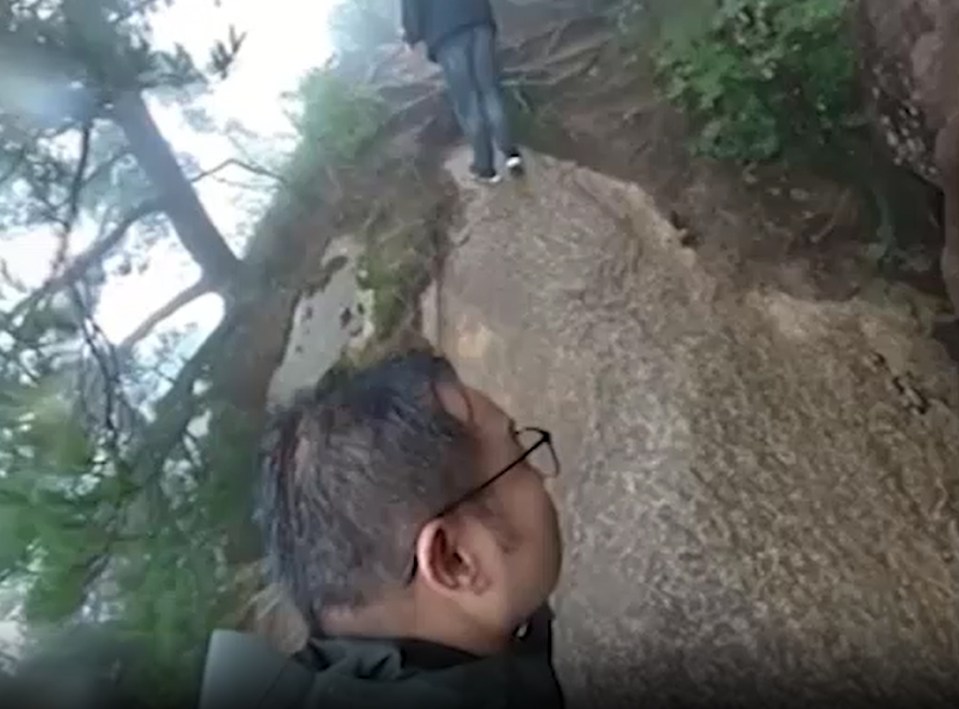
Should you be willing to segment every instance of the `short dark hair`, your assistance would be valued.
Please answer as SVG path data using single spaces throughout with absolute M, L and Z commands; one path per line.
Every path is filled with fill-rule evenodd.
M 364 606 L 392 585 L 401 586 L 411 563 L 416 535 L 430 516 L 470 488 L 477 478 L 474 441 L 467 426 L 445 409 L 436 392 L 440 385 L 463 386 L 449 361 L 425 351 L 393 357 L 353 375 L 332 373 L 275 417 L 264 439 L 257 515 L 265 537 L 267 564 L 275 581 L 283 585 L 310 624 L 317 624 L 322 608 Z

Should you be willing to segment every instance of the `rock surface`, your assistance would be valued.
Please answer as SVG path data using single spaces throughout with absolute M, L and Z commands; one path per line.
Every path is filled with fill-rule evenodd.
M 302 296 L 296 305 L 281 364 L 273 373 L 268 393 L 268 406 L 283 406 L 289 404 L 300 390 L 314 384 L 341 356 L 347 347 L 361 347 L 373 336 L 373 326 L 368 315 L 371 309 L 371 294 L 358 286 L 358 257 L 361 249 L 352 238 L 344 237 L 330 245 L 321 268 L 325 277 L 315 290 Z
M 959 311 L 959 4 L 952 0 L 859 0 L 856 21 L 860 42 L 859 52 L 869 107 L 881 137 L 899 164 L 906 165 L 919 175 L 942 188 L 945 196 L 943 221 L 944 245 L 942 260 L 943 279 L 954 307 Z
M 846 302 L 802 301 L 776 291 L 743 291 L 708 274 L 683 238 L 640 189 L 567 163 L 533 155 L 528 180 L 487 191 L 468 182 L 466 154 L 458 152 L 447 165 L 462 191 L 465 207 L 455 247 L 438 282 L 423 296 L 424 330 L 453 359 L 465 380 L 488 391 L 522 423 L 552 428 L 565 468 L 557 489 L 567 547 L 565 577 L 557 598 L 557 664 L 572 706 L 685 706 L 866 704 L 907 698 L 944 706 L 959 700 L 959 402 L 954 368 L 939 347 L 922 336 L 935 308 L 915 293 L 878 282 Z

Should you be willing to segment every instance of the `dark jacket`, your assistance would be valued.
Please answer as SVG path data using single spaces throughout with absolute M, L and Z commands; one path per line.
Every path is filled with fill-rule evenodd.
M 558 709 L 563 706 L 562 695 L 551 664 L 551 615 L 546 608 L 533 619 L 525 636 L 516 639 L 511 652 L 489 657 L 481 657 L 433 643 L 412 640 L 314 639 L 292 659 L 283 657 L 252 636 L 218 630 L 211 641 L 201 695 L 200 709 L 261 709 L 268 706 L 289 709 Z
M 443 42 L 459 32 L 478 25 L 489 25 L 495 28 L 495 20 L 490 0 L 402 0 L 402 18 L 405 41 L 412 46 L 421 41 L 427 45 L 430 58 L 435 60 L 436 54 Z

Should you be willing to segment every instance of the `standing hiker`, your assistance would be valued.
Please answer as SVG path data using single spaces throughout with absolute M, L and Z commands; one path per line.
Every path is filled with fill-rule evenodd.
M 554 709 L 564 704 L 551 662 L 551 615 L 547 602 L 560 572 L 561 546 L 556 510 L 543 482 L 560 471 L 550 435 L 541 429 L 520 428 L 484 394 L 462 383 L 447 360 L 425 352 L 392 358 L 338 382 L 334 376 L 280 415 L 265 440 L 259 510 L 268 565 L 308 623 L 311 638 L 301 652 L 289 659 L 241 634 L 217 631 L 210 646 L 200 709 L 236 709 L 283 706 L 293 709 L 435 709 L 532 707 Z
M 458 120 L 473 149 L 474 157 L 472 173 L 480 181 L 495 185 L 501 179 L 496 169 L 494 143 L 505 156 L 507 169 L 516 176 L 523 173 L 523 160 L 513 140 L 505 108 L 496 51 L 497 26 L 489 0 L 402 0 L 402 15 L 404 40 L 411 48 L 421 41 L 426 44 L 429 59 L 439 63 L 443 70 Z

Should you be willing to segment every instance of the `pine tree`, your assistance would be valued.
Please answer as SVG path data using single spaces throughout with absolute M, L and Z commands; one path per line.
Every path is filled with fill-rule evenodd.
M 0 399 L 0 590 L 15 588 L 41 649 L 65 647 L 61 635 L 38 632 L 54 624 L 99 629 L 89 661 L 98 666 L 119 664 L 119 677 L 157 704 L 179 702 L 194 689 L 205 639 L 213 625 L 235 625 L 254 579 L 258 549 L 249 518 L 249 478 L 255 443 L 265 385 L 250 386 L 250 374 L 263 360 L 244 361 L 239 343 L 255 341 L 264 318 L 274 318 L 276 302 L 292 307 L 297 286 L 271 301 L 299 252 L 289 236 L 319 203 L 336 204 L 344 176 L 378 137 L 389 116 L 382 96 L 335 62 L 306 76 L 296 97 L 303 107 L 293 121 L 301 142 L 285 166 L 263 172 L 281 185 L 271 209 L 279 243 L 238 260 L 204 209 L 193 188 L 205 174 L 166 142 L 149 112 L 147 99 L 192 97 L 228 72 L 244 38 L 231 30 L 212 48 L 208 65 L 200 68 L 183 48 L 158 49 L 149 27 L 163 0 L 14 0 L 0 9 L 0 232 L 53 236 L 58 247 L 49 277 L 38 287 L 19 282 L 16 273 L 0 268 Z M 114 271 L 141 268 L 151 243 L 177 239 L 200 267 L 202 277 L 117 345 L 105 336 L 95 318 L 104 282 Z M 136 345 L 165 317 L 203 293 L 213 291 L 223 297 L 226 312 L 220 325 L 183 362 L 177 337 L 168 337 L 159 353 L 147 360 Z M 362 60 L 364 49 L 397 41 L 385 1 L 373 0 L 356 9 L 344 2 L 339 24 L 340 52 Z M 76 664 L 58 650 L 31 668 Z M 97 234 L 90 245 L 77 253 L 71 242 L 80 230 Z M 84 645 L 84 632 L 69 647 Z
M 0 6 L 0 230 L 53 236 L 58 244 L 49 276 L 40 287 L 30 288 L 4 267 L 0 277 L 0 419 L 0 583 L 24 591 L 23 615 L 36 627 L 68 621 L 105 623 L 120 637 L 137 642 L 152 671 L 154 699 L 165 701 L 160 689 L 186 689 L 208 629 L 233 610 L 235 577 L 223 561 L 228 532 L 218 515 L 234 515 L 213 471 L 217 465 L 237 465 L 228 451 L 214 451 L 204 423 L 212 405 L 203 388 L 211 359 L 231 322 L 231 309 L 246 280 L 245 268 L 211 220 L 194 190 L 195 179 L 158 129 L 144 95 L 175 97 L 199 91 L 227 73 L 244 39 L 231 29 L 225 41 L 214 43 L 208 67 L 199 67 L 182 47 L 160 50 L 152 42 L 150 20 L 165 2 L 136 0 L 13 0 Z M 155 240 L 177 238 L 201 268 L 202 279 L 139 329 L 121 348 L 106 339 L 94 316 L 105 272 L 119 254 L 127 262 Z M 220 292 L 228 306 L 225 321 L 183 366 L 169 371 L 137 360 L 133 346 L 161 320 L 202 293 Z M 70 244 L 81 226 L 97 234 L 90 247 L 76 255 Z M 176 342 L 170 342 L 160 365 L 175 359 Z

